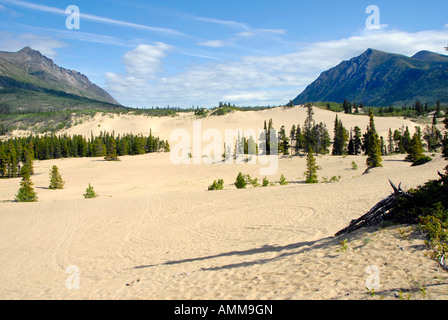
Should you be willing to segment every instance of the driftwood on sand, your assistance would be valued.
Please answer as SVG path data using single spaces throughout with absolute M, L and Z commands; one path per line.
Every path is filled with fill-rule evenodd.
M 392 187 L 394 189 L 394 193 L 379 202 L 373 207 L 365 214 L 356 220 L 352 220 L 350 224 L 345 228 L 339 231 L 335 236 L 337 237 L 346 233 L 350 233 L 363 227 L 374 225 L 379 223 L 386 219 L 390 211 L 394 206 L 399 199 L 403 197 L 411 197 L 411 195 L 405 191 L 401 190 L 401 182 L 398 187 L 398 188 L 389 180 Z

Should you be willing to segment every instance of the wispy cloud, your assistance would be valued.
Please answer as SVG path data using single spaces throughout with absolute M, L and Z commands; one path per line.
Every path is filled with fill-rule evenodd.
M 156 27 L 133 23 L 125 21 L 108 18 L 86 13 L 81 12 L 80 15 L 81 19 L 85 19 L 91 21 L 99 23 L 114 25 L 131 28 L 145 30 L 153 32 L 165 34 L 169 35 L 180 36 L 185 35 L 181 32 L 173 29 L 168 28 Z M 62 15 L 67 15 L 65 10 L 59 8 L 42 5 L 29 2 L 13 0 L 0 0 L 1 2 L 10 4 L 22 7 L 33 10 L 55 14 Z
M 216 48 L 225 46 L 226 43 L 224 41 L 220 40 L 211 40 L 209 41 L 199 42 L 198 45 L 210 47 Z
M 221 25 L 229 27 L 242 29 L 247 30 L 249 30 L 250 29 L 248 25 L 245 23 L 238 22 L 234 21 L 217 19 L 213 18 L 203 17 L 194 17 L 195 20 L 205 22 Z
M 284 35 L 285 35 L 289 32 L 285 29 L 266 29 L 260 28 L 256 30 L 258 31 L 258 32 L 271 34 Z
M 135 47 L 135 44 L 132 44 L 127 41 L 113 36 L 100 34 L 88 33 L 77 30 L 77 32 L 71 32 L 70 30 L 62 29 L 56 29 L 48 28 L 33 26 L 22 24 L 17 24 L 17 26 L 26 31 L 30 33 L 43 33 L 51 35 L 53 37 L 71 40 L 110 45 L 125 47 Z

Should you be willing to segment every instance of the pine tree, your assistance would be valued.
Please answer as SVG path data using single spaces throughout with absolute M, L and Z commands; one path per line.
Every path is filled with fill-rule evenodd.
M 394 143 L 392 130 L 390 127 L 388 135 L 388 153 L 390 154 L 394 153 Z
M 290 132 L 290 142 L 291 154 L 294 154 L 295 145 L 296 137 L 296 127 L 297 126 L 293 125 Z
M 409 151 L 409 147 L 411 142 L 411 135 L 408 127 L 406 127 L 406 129 L 403 135 L 402 143 L 402 147 L 403 147 L 405 153 L 407 153 Z
M 353 130 L 350 130 L 350 137 L 348 147 L 348 155 L 355 155 L 354 142 L 353 134 Z
M 304 137 L 302 133 L 302 130 L 299 124 L 297 127 L 295 137 L 295 153 L 297 154 L 301 153 L 300 152 L 304 147 Z
M 366 152 L 367 158 L 366 163 L 369 168 L 382 167 L 381 147 L 380 139 L 376 131 L 374 120 L 373 112 L 371 109 L 369 112 L 370 121 L 366 135 Z
M 62 179 L 61 175 L 60 175 L 58 167 L 55 165 L 54 164 L 52 168 L 50 171 L 50 182 L 49 189 L 55 190 L 56 189 L 63 189 L 65 183 Z
M 278 147 L 279 153 L 281 153 L 285 155 L 289 155 L 289 147 L 290 149 L 289 139 L 286 134 L 285 128 L 286 127 L 282 126 L 279 132 L 278 140 L 279 142 Z
M 245 176 L 240 172 L 237 177 L 236 180 L 235 185 L 237 189 L 245 189 L 247 185 L 247 182 Z
M 38 199 L 36 192 L 34 191 L 33 184 L 30 177 L 30 173 L 28 169 L 25 169 L 21 172 L 22 176 L 22 180 L 20 184 L 21 187 L 20 187 L 16 196 L 15 199 L 18 202 L 36 202 Z
M 430 126 L 426 126 L 424 130 L 424 140 L 426 141 L 428 150 L 430 152 L 436 152 L 438 148 L 442 147 L 442 135 L 440 131 L 434 123 L 430 128 Z
M 30 175 L 34 175 L 33 156 L 31 151 L 27 148 L 24 151 L 24 158 L 23 165 L 22 169 L 26 167 L 27 167 L 27 170 L 29 170 Z M 21 174 L 22 176 L 22 173 Z
M 421 138 L 418 132 L 416 132 L 413 136 L 410 143 L 408 150 L 408 155 L 406 158 L 407 161 L 414 162 L 414 163 L 424 157 L 423 151 L 424 152 Z
M 353 138 L 354 151 L 354 155 L 360 155 L 362 150 L 362 142 L 361 138 L 362 136 L 361 129 L 357 126 L 355 126 L 354 131 L 355 134 Z
M 84 195 L 84 198 L 89 199 L 98 197 L 98 195 L 94 190 L 93 185 L 92 187 L 90 183 L 89 184 Z
M 6 177 L 7 175 L 8 161 L 6 152 L 3 144 L 0 141 L 0 174 L 2 177 Z
M 380 137 L 380 141 L 381 155 L 383 156 L 387 156 L 388 152 L 387 154 L 387 149 L 386 144 L 384 140 L 383 136 Z
M 346 129 L 344 127 L 341 120 L 339 120 L 337 114 L 336 116 L 334 128 L 334 139 L 332 155 L 342 155 L 347 154 L 347 149 L 348 133 Z
M 107 142 L 106 149 L 106 153 L 105 160 L 108 161 L 117 161 L 119 160 L 117 155 L 116 144 L 115 139 L 112 137 L 108 137 Z
M 307 158 L 307 169 L 304 173 L 306 180 L 306 184 L 311 184 L 318 183 L 317 168 L 316 160 L 313 154 L 313 152 L 311 148 L 308 149 Z
M 303 137 L 304 141 L 303 148 L 304 150 L 308 150 L 310 147 L 314 150 L 316 143 L 314 140 L 313 133 L 313 129 L 315 126 L 315 122 L 313 118 L 314 112 L 311 104 L 309 102 L 306 106 L 307 110 L 307 116 L 305 120 L 303 131 Z

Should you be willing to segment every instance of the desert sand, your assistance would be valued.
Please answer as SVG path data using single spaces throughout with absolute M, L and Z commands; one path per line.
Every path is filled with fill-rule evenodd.
M 340 182 L 309 185 L 304 184 L 305 156 L 280 157 L 277 173 L 267 178 L 274 183 L 283 173 L 290 185 L 253 188 L 238 191 L 233 184 L 239 171 L 263 179 L 259 172 L 260 164 L 172 164 L 168 152 L 138 156 L 121 157 L 119 162 L 107 162 L 100 158 L 70 159 L 35 161 L 32 179 L 39 198 L 37 203 L 20 204 L 13 201 L 21 179 L 0 180 L 0 299 L 309 299 L 448 299 L 448 273 L 438 268 L 438 264 L 425 255 L 424 237 L 410 226 L 370 227 L 337 239 L 333 235 L 392 192 L 388 179 L 409 189 L 437 177 L 437 171 L 446 167 L 446 162 L 438 153 L 431 162 L 414 168 L 400 155 L 384 157 L 383 166 L 364 175 L 365 156 L 347 157 L 319 156 L 316 163 L 323 169 L 318 171 L 319 178 L 341 176 Z M 152 118 L 127 115 L 101 115 L 63 132 L 88 135 L 105 130 L 123 134 L 127 132 L 149 134 L 149 129 L 163 139 L 169 139 L 173 129 L 183 128 L 191 132 L 194 118 L 190 113 L 174 118 Z M 202 128 L 231 129 L 262 128 L 264 120 L 272 118 L 276 129 L 284 124 L 288 133 L 293 123 L 303 125 L 306 111 L 298 107 L 290 110 L 277 109 L 254 112 L 239 112 L 220 117 L 202 119 Z M 389 128 L 396 129 L 404 125 L 413 129 L 416 124 L 404 119 L 375 118 L 378 132 L 385 136 Z M 52 165 L 57 165 L 66 183 L 64 190 L 48 190 L 49 172 Z M 373 296 L 367 293 L 366 282 L 371 275 L 365 271 L 370 266 L 377 266 L 380 286 Z M 351 128 L 357 125 L 364 131 L 368 122 L 368 117 L 339 114 L 345 127 Z M 331 134 L 335 113 L 314 109 L 316 122 L 325 122 Z M 206 191 L 214 179 L 225 179 L 225 191 Z M 100 196 L 95 199 L 84 199 L 83 194 L 90 181 Z M 340 241 L 347 238 L 347 250 L 342 253 Z M 352 170 L 351 161 L 357 162 L 358 170 Z M 79 275 L 79 288 L 73 281 Z

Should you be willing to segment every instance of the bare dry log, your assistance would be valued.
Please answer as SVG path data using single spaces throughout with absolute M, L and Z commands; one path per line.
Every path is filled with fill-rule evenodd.
M 363 227 L 370 226 L 377 224 L 385 220 L 387 216 L 390 211 L 394 206 L 399 199 L 403 197 L 410 197 L 410 195 L 406 192 L 401 189 L 401 182 L 397 188 L 389 179 L 389 183 L 390 183 L 394 191 L 394 193 L 379 202 L 373 207 L 365 214 L 356 220 L 352 220 L 350 224 L 345 228 L 339 231 L 335 236 L 337 237 L 346 233 L 350 233 Z

